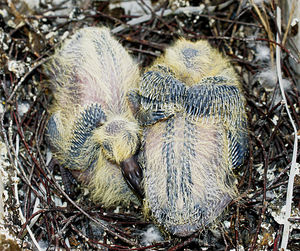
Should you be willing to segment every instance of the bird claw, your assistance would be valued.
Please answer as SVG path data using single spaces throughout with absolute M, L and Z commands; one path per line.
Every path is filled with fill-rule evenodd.
M 142 198 L 144 193 L 143 192 L 140 185 L 143 177 L 143 175 L 142 171 L 137 162 L 135 157 L 133 156 L 129 158 L 120 163 L 121 169 L 123 176 L 130 187 Z

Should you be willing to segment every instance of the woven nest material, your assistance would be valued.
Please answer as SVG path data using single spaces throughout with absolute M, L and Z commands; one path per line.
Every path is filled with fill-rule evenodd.
M 0 4 L 0 47 L 1 55 L 0 120 L 1 136 L 0 141 L 1 155 L 0 164 L 2 201 L 0 201 L 1 228 L 0 239 L 0 250 L 7 250 L 155 250 L 279 250 L 282 241 L 285 237 L 282 214 L 287 206 L 286 199 L 293 155 L 295 132 L 282 99 L 276 66 L 276 46 L 280 46 L 282 83 L 287 105 L 297 129 L 300 125 L 299 108 L 300 79 L 296 72 L 299 65 L 299 52 L 292 40 L 298 33 L 298 24 L 289 21 L 282 6 L 277 6 L 274 1 L 209 0 L 205 1 L 180 0 L 168 1 L 128 1 L 124 2 L 88 0 L 84 1 L 42 1 L 34 6 L 20 1 L 5 1 Z M 235 172 L 238 179 L 239 198 L 231 203 L 221 218 L 212 225 L 186 238 L 177 238 L 165 235 L 157 236 L 155 243 L 145 239 L 145 233 L 154 230 L 153 222 L 144 219 L 140 208 L 135 207 L 106 209 L 91 202 L 85 192 L 78 189 L 76 196 L 71 198 L 64 192 L 59 169 L 49 163 L 51 158 L 44 135 L 48 116 L 47 112 L 52 96 L 45 83 L 46 78 L 41 67 L 65 38 L 82 26 L 108 26 L 117 38 L 137 60 L 142 67 L 146 67 L 180 36 L 192 40 L 207 39 L 211 45 L 229 57 L 241 79 L 246 97 L 250 139 L 249 153 L 246 163 Z M 289 250 L 300 250 L 300 176 L 296 175 L 291 189 L 293 193 L 288 246 Z M 280 40 L 276 42 L 276 36 L 279 32 L 276 8 L 282 8 L 282 23 Z M 134 4 L 136 9 L 129 11 L 125 4 Z

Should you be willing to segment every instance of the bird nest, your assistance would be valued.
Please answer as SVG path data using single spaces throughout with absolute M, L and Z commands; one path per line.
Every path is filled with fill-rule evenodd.
M 297 136 L 293 123 L 299 128 L 300 121 L 299 112 L 299 79 L 293 67 L 299 65 L 299 52 L 291 41 L 298 33 L 298 24 L 294 24 L 281 6 L 277 6 L 275 1 L 208 0 L 204 1 L 183 0 L 165 1 L 99 1 L 95 0 L 77 1 L 40 1 L 33 6 L 33 2 L 11 1 L 0 2 L 1 84 L 0 95 L 1 99 L 0 112 L 1 136 L 0 140 L 1 154 L 0 164 L 2 201 L 0 201 L 1 229 L 0 240 L 1 250 L 97 250 L 261 250 L 279 250 L 281 244 L 287 237 L 289 250 L 300 250 L 300 176 L 291 177 L 293 169 L 300 168 L 294 163 L 298 155 L 294 149 Z M 247 160 L 242 167 L 234 171 L 238 180 L 239 197 L 233 201 L 217 221 L 186 238 L 179 238 L 160 233 L 150 219 L 145 219 L 139 207 L 120 207 L 107 209 L 92 203 L 84 189 L 78 188 L 75 195 L 70 197 L 65 193 L 59 170 L 52 159 L 44 134 L 52 97 L 41 67 L 65 38 L 84 26 L 105 26 L 110 28 L 115 36 L 134 57 L 142 67 L 146 67 L 180 36 L 190 40 L 206 39 L 213 46 L 229 57 L 241 80 L 246 98 L 249 129 L 249 151 Z M 286 198 L 292 190 L 294 194 L 290 203 Z M 278 19 L 278 7 L 282 8 L 282 17 Z M 287 219 L 285 214 L 290 208 L 291 214 Z M 284 231 L 287 223 L 291 224 L 288 231 Z

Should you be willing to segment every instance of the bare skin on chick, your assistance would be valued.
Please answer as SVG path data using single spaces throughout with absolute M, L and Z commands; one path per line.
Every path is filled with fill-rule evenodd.
M 142 178 L 142 173 L 134 158 L 140 144 L 140 129 L 127 101 L 126 95 L 129 90 L 137 88 L 139 79 L 139 69 L 127 52 L 110 34 L 109 29 L 90 27 L 78 31 L 64 43 L 61 49 L 57 51 L 45 68 L 46 72 L 50 75 L 50 80 L 54 95 L 55 101 L 50 110 L 51 116 L 48 123 L 48 134 L 51 144 L 55 150 L 55 155 L 62 166 L 72 171 L 77 179 L 87 184 L 90 190 L 92 199 L 109 207 L 118 204 L 123 204 L 127 205 L 131 202 L 138 203 L 137 198 L 132 192 L 129 186 L 141 193 L 139 184 Z
M 139 159 L 144 175 L 143 183 L 145 194 L 145 212 L 150 212 L 155 221 L 171 234 L 179 236 L 188 236 L 213 221 L 220 215 L 231 200 L 237 196 L 234 176 L 231 169 L 239 166 L 243 163 L 247 149 L 247 126 L 244 100 L 240 84 L 233 68 L 225 58 L 205 41 L 192 42 L 182 39 L 166 50 L 165 54 L 156 60 L 143 76 L 138 93 L 131 93 L 131 100 L 138 100 L 142 104 L 137 109 L 138 118 L 145 127 Z

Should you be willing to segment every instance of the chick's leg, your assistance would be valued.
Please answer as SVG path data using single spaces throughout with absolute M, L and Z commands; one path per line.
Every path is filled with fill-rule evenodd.
M 161 106 L 165 110 L 170 107 L 179 105 L 178 106 L 182 105 L 182 103 L 186 90 L 185 84 L 176 79 L 172 71 L 166 67 L 158 65 L 152 69 L 144 74 L 141 81 L 140 88 L 141 102 L 144 108 L 153 108 Z
M 65 168 L 61 165 L 59 165 L 60 170 L 62 179 L 65 189 L 66 193 L 69 195 L 74 195 L 74 189 L 73 184 L 74 186 L 77 182 L 76 180 L 70 171 L 66 168 Z
M 152 125 L 159 121 L 165 120 L 175 115 L 172 111 L 167 111 L 163 110 L 162 105 L 161 103 L 158 102 L 157 101 L 155 105 L 151 106 L 143 107 L 142 103 L 154 104 L 154 101 L 145 100 L 148 98 L 142 96 L 138 93 L 136 91 L 132 91 L 127 94 L 128 101 L 135 117 L 139 122 L 142 126 L 147 126 Z
M 159 121 L 165 120 L 173 116 L 177 108 L 182 106 L 182 102 L 185 94 L 186 89 L 185 85 L 176 79 L 172 71 L 166 67 L 158 65 L 152 69 L 144 74 L 141 81 L 140 86 L 139 93 L 133 91 L 128 94 L 128 99 L 131 104 L 131 106 L 135 107 L 135 113 L 136 117 L 143 126 L 146 126 L 154 124 Z

